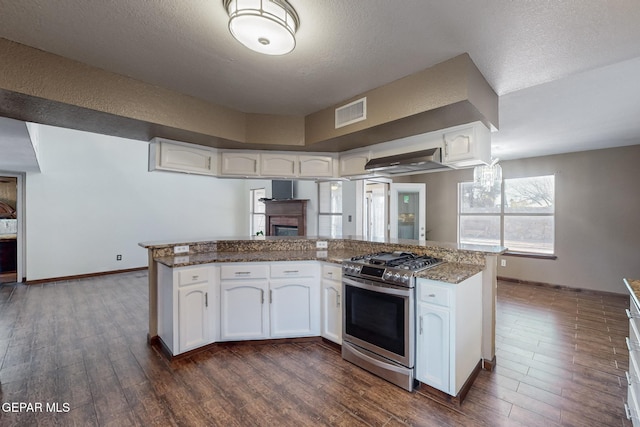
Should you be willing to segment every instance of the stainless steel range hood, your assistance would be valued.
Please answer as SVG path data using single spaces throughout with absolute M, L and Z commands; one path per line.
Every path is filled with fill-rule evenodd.
M 441 170 L 446 170 L 451 168 L 441 163 L 441 148 L 433 148 L 431 149 L 372 159 L 368 161 L 364 168 L 368 171 L 382 172 L 385 174 L 394 175 Z

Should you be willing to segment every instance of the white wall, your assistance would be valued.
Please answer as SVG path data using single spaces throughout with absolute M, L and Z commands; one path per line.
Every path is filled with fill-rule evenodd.
M 26 178 L 26 280 L 35 280 L 139 267 L 147 265 L 147 252 L 137 244 L 144 241 L 234 236 L 242 236 L 248 233 L 246 198 L 243 180 L 228 179 L 164 172 L 148 172 L 148 142 L 139 141 L 53 127 L 42 126 L 40 130 L 40 156 L 42 173 L 29 173 Z M 123 261 L 116 261 L 116 254 L 122 254 Z

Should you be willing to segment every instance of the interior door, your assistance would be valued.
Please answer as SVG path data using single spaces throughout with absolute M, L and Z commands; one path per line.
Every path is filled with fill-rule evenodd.
M 421 240 L 426 240 L 426 184 L 422 183 L 398 183 L 390 185 L 390 238 Z

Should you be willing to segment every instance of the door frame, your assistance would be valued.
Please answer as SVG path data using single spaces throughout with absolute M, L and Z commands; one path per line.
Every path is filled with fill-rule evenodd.
M 25 239 L 24 239 L 26 227 L 24 219 L 24 199 L 24 188 L 25 174 L 23 173 L 0 171 L 0 176 L 15 178 L 17 179 L 16 187 L 16 208 L 17 230 L 16 242 L 17 246 L 16 277 L 16 281 L 19 283 L 23 282 L 25 275 Z
M 390 196 L 389 211 L 389 234 L 391 239 L 398 239 L 398 211 L 397 207 L 398 203 L 398 196 L 399 192 L 418 192 L 419 215 L 418 219 L 419 235 L 419 240 L 427 240 L 426 235 L 426 183 L 391 183 L 389 191 Z

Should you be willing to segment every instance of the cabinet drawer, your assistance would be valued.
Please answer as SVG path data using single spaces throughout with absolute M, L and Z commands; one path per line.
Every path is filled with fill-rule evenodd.
M 419 286 L 418 297 L 419 301 L 437 305 L 445 307 L 449 307 L 450 303 L 450 294 L 451 292 L 449 288 L 444 286 L 430 283 L 421 283 Z
M 322 268 L 322 278 L 330 280 L 334 280 L 339 281 L 341 280 L 341 266 L 335 265 L 323 265 Z
M 268 278 L 268 265 L 223 265 L 220 267 L 221 279 L 237 279 L 260 278 Z
M 193 285 L 197 283 L 201 283 L 205 282 L 209 280 L 209 270 L 205 267 L 201 268 L 191 268 L 184 270 L 178 271 L 178 286 L 184 286 Z
M 285 264 L 275 263 L 271 265 L 271 277 L 274 278 L 301 277 L 310 277 L 314 276 L 314 270 L 312 265 L 303 263 L 299 264 L 293 264 L 287 263 Z

